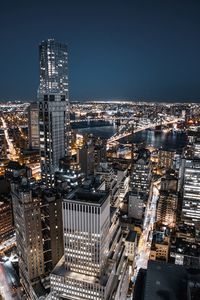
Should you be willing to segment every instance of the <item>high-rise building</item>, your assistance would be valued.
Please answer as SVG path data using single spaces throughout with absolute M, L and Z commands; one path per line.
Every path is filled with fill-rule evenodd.
M 160 167 L 164 167 L 166 169 L 164 170 L 172 168 L 173 164 L 174 156 L 175 156 L 175 152 L 169 151 L 165 151 L 161 149 L 159 149 L 158 152 L 158 164 Z
M 64 238 L 64 255 L 51 274 L 51 300 L 66 299 L 76 300 L 79 299 L 92 299 L 96 300 L 117 299 L 121 300 L 125 298 L 128 286 L 128 277 L 127 258 L 125 255 L 125 247 L 123 243 L 123 238 L 118 220 L 110 215 L 110 200 L 109 193 L 99 191 L 95 192 L 79 189 L 69 195 L 63 202 L 63 216 Z
M 110 199 L 111 205 L 115 205 L 116 201 L 118 197 L 118 191 L 117 178 L 112 167 L 107 163 L 100 163 L 96 169 L 95 172 L 95 176 L 100 176 L 105 183 L 105 191 L 109 191 L 110 193 Z
M 78 148 L 77 155 L 77 161 L 80 165 L 81 170 L 85 175 L 87 177 L 94 174 L 94 165 L 95 167 L 94 160 L 94 146 L 91 144 L 85 144 L 83 148 L 79 149 Z
M 42 226 L 43 245 L 44 265 L 44 269 L 46 274 L 52 271 L 55 266 L 63 254 L 63 235 L 62 212 L 62 200 L 59 193 L 53 189 L 46 189 L 37 195 L 40 197 L 41 220 Z
M 184 162 L 184 166 L 183 193 L 182 214 L 182 219 L 185 223 L 193 225 L 199 225 L 200 217 L 200 159 L 185 159 Z
M 140 149 L 137 158 L 134 162 L 132 173 L 131 175 L 130 186 L 133 191 L 137 191 L 139 193 L 143 194 L 144 198 L 147 198 L 150 186 L 151 171 L 150 154 L 149 150 L 145 149 Z
M 7 239 L 10 235 L 14 233 L 13 220 L 11 203 L 10 198 L 5 195 L 0 193 L 0 243 Z
M 129 193 L 128 198 L 128 217 L 133 218 L 138 220 L 142 220 L 144 212 L 144 202 L 141 195 L 135 191 L 133 191 Z
M 67 73 L 68 61 L 68 57 L 67 46 L 52 39 L 42 42 L 39 47 L 40 69 L 40 83 L 38 91 L 39 105 L 39 125 L 40 141 L 41 163 L 41 169 L 42 179 L 50 186 L 54 184 L 54 174 L 59 168 L 59 160 L 65 156 L 70 154 L 70 130 L 69 107 L 68 84 L 68 77 Z
M 109 248 L 109 236 L 108 236 L 110 224 L 110 201 L 107 193 L 91 193 L 87 191 L 81 191 L 75 193 L 72 197 L 65 200 L 63 204 L 64 208 L 63 212 L 65 255 L 66 264 L 69 270 L 91 276 L 100 276 L 102 268 L 104 267 Z
M 28 131 L 29 143 L 29 147 L 35 149 L 39 149 L 39 115 L 38 106 L 36 102 L 32 103 L 31 103 L 28 109 Z
M 33 292 L 31 290 L 31 282 L 37 281 L 37 279 L 44 274 L 44 265 L 43 248 L 42 233 L 41 220 L 40 203 L 40 199 L 33 197 L 32 192 L 28 186 L 25 180 L 24 184 L 19 185 L 14 183 L 12 185 L 12 189 L 13 211 L 17 245 L 17 249 L 19 260 L 19 271 L 21 284 L 28 295 L 30 299 L 37 299 Z
M 176 223 L 177 212 L 178 202 L 178 195 L 175 193 L 171 193 L 167 191 L 161 191 L 157 206 L 157 213 L 156 218 L 157 222 L 159 222 L 170 227 L 175 227 Z
M 44 284 L 46 283 L 49 274 L 63 255 L 63 236 L 62 213 L 62 204 L 60 195 L 54 189 L 46 189 L 44 190 L 30 182 L 25 178 L 13 180 L 11 185 L 14 221 L 16 236 L 17 250 L 19 258 L 19 268 L 20 280 L 28 299 L 35 300 L 39 299 L 39 295 L 47 296 L 49 286 Z

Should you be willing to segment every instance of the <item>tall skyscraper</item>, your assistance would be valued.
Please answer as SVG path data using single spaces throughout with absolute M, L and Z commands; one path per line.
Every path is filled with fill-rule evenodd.
M 93 193 L 81 191 L 76 193 L 71 199 L 66 199 L 63 204 L 64 208 L 63 218 L 64 226 L 65 259 L 68 268 L 72 271 L 94 276 L 100 276 L 101 270 L 104 266 L 107 258 L 109 247 L 110 210 L 110 204 L 108 195 L 101 193 Z
M 39 104 L 39 122 L 40 140 L 41 162 L 41 169 L 42 179 L 50 186 L 54 184 L 54 173 L 59 167 L 59 160 L 65 156 L 70 154 L 70 130 L 69 107 L 68 84 L 67 66 L 68 62 L 68 57 L 67 46 L 52 39 L 42 42 L 39 47 L 40 71 L 40 83 L 38 92 Z
M 108 192 L 93 192 L 81 189 L 78 189 L 69 195 L 64 199 L 63 204 L 64 250 L 64 256 L 59 262 L 51 274 L 50 284 L 51 286 L 51 300 L 66 299 L 76 300 L 81 299 L 85 300 L 90 299 L 98 300 L 115 299 L 121 300 L 125 299 L 124 290 L 126 295 L 128 279 L 127 259 L 120 226 L 115 218 L 111 219 L 110 214 L 110 197 Z
M 27 185 L 25 181 L 24 184 L 19 184 L 13 183 L 11 187 L 12 189 L 13 211 L 15 228 L 16 234 L 17 250 L 19 258 L 19 270 L 20 280 L 23 288 L 26 293 L 30 299 L 37 299 L 33 292 L 31 288 L 31 283 L 35 281 L 44 274 L 44 263 L 43 248 L 42 233 L 41 220 L 40 203 L 40 199 L 34 197 L 31 189 Z
M 30 183 L 24 176 L 21 180 L 20 178 L 14 180 L 11 184 L 11 191 L 13 207 L 14 222 L 16 234 L 17 249 L 19 260 L 19 269 L 20 281 L 24 291 L 28 299 L 35 300 L 39 299 L 39 295 L 45 296 L 48 292 L 48 288 L 44 283 L 48 281 L 48 276 L 49 274 L 63 255 L 63 240 L 62 209 L 62 204 L 60 194 L 53 189 L 42 189 L 38 186 Z

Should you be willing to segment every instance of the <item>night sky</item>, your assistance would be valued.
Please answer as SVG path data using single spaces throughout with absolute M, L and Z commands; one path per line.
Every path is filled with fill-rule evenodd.
M 142 1 L 126 0 L 122 1 L 86 0 L 56 0 L 52 1 L 40 0 L 18 0 L 8 1 L 2 0 L 0 7 L 0 100 L 35 100 L 39 81 L 38 45 L 43 39 L 54 38 L 59 41 L 67 43 L 69 48 L 69 76 L 70 100 L 117 99 L 148 100 L 157 101 L 200 101 L 200 1 L 152 0 Z

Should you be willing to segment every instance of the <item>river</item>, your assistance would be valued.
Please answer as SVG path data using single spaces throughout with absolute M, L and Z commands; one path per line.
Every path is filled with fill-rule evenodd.
M 164 150 L 170 150 L 174 151 L 176 150 L 180 151 L 182 148 L 186 146 L 187 142 L 187 136 L 185 133 L 175 132 L 163 133 L 165 132 L 158 133 L 153 130 L 152 131 L 148 130 L 144 130 L 135 134 L 132 136 L 127 137 L 120 140 L 123 144 L 132 142 L 136 143 L 140 143 L 144 142 L 146 145 L 151 146 L 158 148 L 162 148 Z M 106 139 L 110 138 L 116 131 L 116 129 L 112 126 L 105 126 L 101 127 L 95 127 L 79 129 L 76 131 L 82 134 L 86 133 L 90 133 L 94 135 L 95 136 Z

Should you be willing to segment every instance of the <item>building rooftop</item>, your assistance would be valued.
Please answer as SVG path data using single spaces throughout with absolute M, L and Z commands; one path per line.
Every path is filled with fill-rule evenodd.
M 71 200 L 75 201 L 88 203 L 102 205 L 105 201 L 108 198 L 109 194 L 108 192 L 97 191 L 93 191 L 85 190 L 81 188 L 78 189 L 69 195 L 69 197 L 65 200 Z
M 148 265 L 145 285 L 144 296 L 143 300 L 159 300 L 163 299 L 169 300 L 167 299 L 174 300 L 189 300 L 187 299 L 200 300 L 200 288 L 196 288 L 200 283 L 200 270 L 187 269 L 180 265 L 168 264 L 162 262 L 154 261 L 149 261 Z
M 7 169 L 18 170 L 24 169 L 27 168 L 23 165 L 20 165 L 19 162 L 15 161 L 10 161 L 7 166 Z
M 171 242 L 171 251 L 178 253 L 182 255 L 192 256 L 196 257 L 200 257 L 200 244 L 198 243 L 189 243 L 181 238 L 176 238 L 176 240 Z
M 130 242 L 134 242 L 137 236 L 137 232 L 135 231 L 130 230 L 128 235 L 126 239 L 126 241 Z
M 51 274 L 54 275 L 65 277 L 70 277 L 70 278 L 93 284 L 98 284 L 102 286 L 106 286 L 110 273 L 111 270 L 109 269 L 112 269 L 113 265 L 112 266 L 108 265 L 108 271 L 99 278 L 100 277 L 91 276 L 75 272 L 71 271 L 66 269 L 65 261 L 64 260 L 64 256 L 63 256 L 58 263 L 54 269 Z

